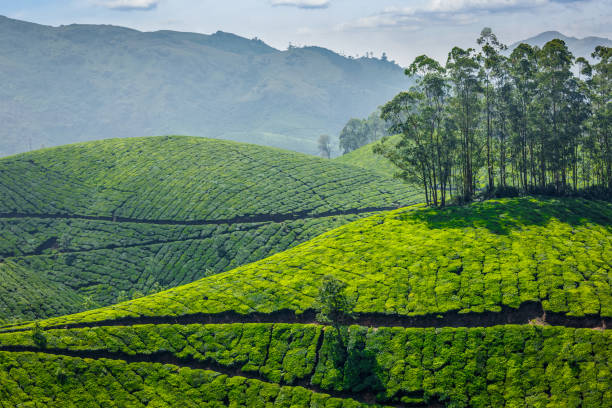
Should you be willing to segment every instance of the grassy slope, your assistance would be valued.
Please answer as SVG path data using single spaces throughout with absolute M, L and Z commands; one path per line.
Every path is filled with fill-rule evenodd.
M 0 402 L 16 405 L 27 402 L 59 405 L 100 402 L 144 406 L 150 401 L 163 401 L 163 406 L 196 406 L 204 401 L 227 406 L 258 406 L 262 398 L 279 406 L 358 406 L 353 400 L 421 406 L 429 404 L 457 407 L 537 406 L 610 407 L 612 335 L 610 331 L 529 325 L 513 325 L 465 328 L 344 327 L 342 340 L 333 328 L 310 324 L 262 323 L 235 323 L 231 324 L 145 324 L 72 328 L 51 328 L 40 333 L 20 331 L 0 333 Z M 207 312 L 293 309 L 299 311 L 311 307 L 319 276 L 329 272 L 348 282 L 350 292 L 358 292 L 358 310 L 400 314 L 438 313 L 449 310 L 475 311 L 499 310 L 501 305 L 516 307 L 524 301 L 542 301 L 545 310 L 574 315 L 589 314 L 611 317 L 612 205 L 578 199 L 523 198 L 498 200 L 441 210 L 415 207 L 379 214 L 345 225 L 289 250 L 266 259 L 165 292 L 96 311 L 40 322 L 41 326 L 88 322 L 129 315 L 138 316 Z
M 503 305 L 515 308 L 528 301 L 542 302 L 544 310 L 575 316 L 590 314 L 612 317 L 612 293 L 609 279 L 612 262 L 612 206 L 606 203 L 574 199 L 548 199 L 523 198 L 494 200 L 463 207 L 456 207 L 439 210 L 415 207 L 375 215 L 336 229 L 289 250 L 250 264 L 145 298 L 72 316 L 45 320 L 46 325 L 104 320 L 128 316 L 159 316 L 235 311 L 240 313 L 269 312 L 285 309 L 301 312 L 313 307 L 319 280 L 324 274 L 332 274 L 347 283 L 349 293 L 357 297 L 357 311 L 407 315 L 427 315 L 452 311 L 469 312 L 500 311 Z
M 336 162 L 355 166 L 378 173 L 379 174 L 391 178 L 398 169 L 387 159 L 379 155 L 374 154 L 372 150 L 373 146 L 378 142 L 373 142 L 334 159 Z M 399 136 L 392 136 L 387 143 L 395 143 L 399 140 Z
M 94 305 L 108 305 L 138 292 L 146 294 L 155 288 L 176 286 L 280 252 L 330 229 L 363 216 L 362 212 L 370 207 L 386 207 L 418 201 L 419 195 L 398 182 L 350 167 L 296 153 L 246 144 L 189 137 L 158 137 L 108 140 L 54 148 L 0 159 L 0 256 L 21 266 L 52 286 L 60 284 L 91 300 L 89 305 L 71 302 L 57 309 L 24 305 L 21 313 L 15 310 L 0 317 L 42 317 L 75 312 Z

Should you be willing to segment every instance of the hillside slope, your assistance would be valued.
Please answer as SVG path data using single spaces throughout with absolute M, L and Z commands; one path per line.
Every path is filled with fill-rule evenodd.
M 113 406 L 233 406 L 352 407 L 382 404 L 405 407 L 467 407 L 542 406 L 605 407 L 612 401 L 611 350 L 612 298 L 611 272 L 612 258 L 612 206 L 606 203 L 576 199 L 523 198 L 498 200 L 440 210 L 418 206 L 374 215 L 335 229 L 297 247 L 249 265 L 141 299 L 90 312 L 0 330 L 0 402 L 11 405 L 23 404 Z M 331 274 L 347 283 L 349 295 L 356 295 L 358 314 L 352 326 L 339 329 L 318 324 L 311 309 L 321 275 Z
M 116 139 L 58 147 L 0 159 L 0 256 L 54 285 L 60 284 L 81 297 L 81 303 L 71 300 L 66 309 L 49 307 L 42 311 L 37 303 L 23 304 L 22 314 L 0 310 L 0 318 L 26 316 L 30 318 L 58 315 L 116 302 L 182 284 L 262 258 L 308 240 L 321 233 L 375 211 L 418 202 L 421 197 L 406 185 L 359 169 L 300 154 L 252 145 L 191 137 L 154 137 L 148 138 Z
M 316 154 L 316 140 L 320 134 L 337 134 L 349 118 L 365 116 L 410 84 L 401 67 L 393 63 L 372 58 L 350 59 L 319 47 L 292 48 L 285 51 L 275 49 L 256 39 L 251 40 L 221 31 L 210 35 L 168 31 L 146 32 L 108 25 L 73 25 L 53 27 L 0 17 L 0 76 L 11 79 L 0 88 L 0 123 L 0 156 L 51 146 L 103 138 L 174 134 L 190 134 L 249 142 Z
M 612 259 L 612 206 L 608 203 L 575 199 L 523 198 L 492 200 L 465 207 L 451 207 L 439 210 L 415 207 L 374 215 L 323 234 L 294 248 L 259 261 L 145 298 L 75 315 L 49 319 L 43 323 L 51 326 L 128 318 L 229 313 L 245 314 L 289 311 L 299 314 L 311 311 L 321 277 L 330 273 L 348 284 L 347 292 L 357 300 L 356 311 L 363 314 L 404 316 L 408 320 L 448 315 L 451 320 L 462 314 L 477 313 L 505 313 L 534 303 L 551 317 L 590 316 L 612 317 L 612 289 L 610 283 Z
M 367 170 L 375 172 L 386 177 L 393 177 L 398 170 L 389 160 L 382 156 L 374 154 L 372 150 L 376 143 L 380 143 L 380 141 L 375 141 L 377 142 L 370 143 L 357 149 L 334 159 L 336 162 L 363 168 Z M 393 144 L 399 142 L 399 135 L 390 136 L 388 143 Z

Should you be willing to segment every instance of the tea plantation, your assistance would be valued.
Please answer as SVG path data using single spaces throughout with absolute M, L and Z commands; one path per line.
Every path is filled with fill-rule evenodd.
M 115 303 L 183 284 L 263 258 L 306 241 L 322 233 L 375 211 L 418 202 L 421 198 L 415 191 L 398 182 L 367 171 L 301 154 L 246 144 L 191 137 L 153 137 L 99 141 L 47 149 L 0 159 L 0 258 L 20 272 L 13 279 L 35 276 L 45 297 L 53 300 L 43 306 L 38 302 L 17 303 L 9 299 L 10 307 L 0 303 L 0 319 L 38 318 L 66 314 Z M 10 297 L 21 298 L 20 289 L 16 286 Z M 59 286 L 66 295 L 58 297 L 53 289 Z M 29 296 L 24 288 L 24 299 Z
M 278 398 L 288 399 L 281 406 L 359 406 L 351 399 L 335 399 L 321 393 L 344 397 L 351 396 L 358 401 L 410 406 L 440 403 L 458 407 L 537 406 L 612 407 L 612 375 L 610 370 L 612 341 L 609 331 L 545 326 L 514 325 L 479 328 L 371 328 L 351 325 L 340 337 L 332 327 L 292 324 L 193 325 L 144 325 L 128 327 L 100 327 L 44 331 L 45 345 L 37 345 L 32 332 L 16 332 L 0 336 L 0 352 L 0 399 L 16 406 L 24 402 L 47 403 L 53 405 L 87 403 L 93 406 L 177 406 L 183 402 L 191 406 L 217 402 L 218 406 L 266 406 L 265 401 L 279 405 Z
M 178 316 L 188 314 L 234 312 L 239 314 L 266 313 L 288 310 L 300 314 L 312 309 L 321 277 L 330 274 L 348 284 L 347 293 L 356 300 L 355 312 L 410 317 L 490 312 L 494 313 L 535 303 L 552 316 L 591 316 L 612 317 L 612 291 L 610 281 L 612 265 L 612 204 L 578 199 L 518 198 L 487 201 L 466 206 L 435 209 L 417 206 L 374 215 L 335 229 L 291 249 L 256 262 L 151 296 L 88 312 L 45 320 L 45 326 L 143 316 Z
M 438 209 L 416 206 L 375 214 L 339 227 L 292 248 L 258 261 L 149 296 L 95 310 L 0 328 L 0 403 L 6 406 L 183 407 L 217 406 L 348 407 L 379 405 L 406 407 L 612 407 L 612 336 L 608 328 L 612 321 L 612 204 L 597 201 L 529 197 L 486 201 L 466 206 Z M 348 284 L 346 294 L 356 301 L 354 324 L 339 328 L 318 324 L 314 316 L 315 300 L 322 275 L 332 275 Z

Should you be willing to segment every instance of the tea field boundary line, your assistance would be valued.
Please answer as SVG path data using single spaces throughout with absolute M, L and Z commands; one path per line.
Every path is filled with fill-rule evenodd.
M 23 218 L 46 219 L 76 219 L 125 223 L 164 225 L 209 225 L 232 224 L 241 224 L 271 222 L 280 222 L 304 219 L 313 219 L 347 215 L 355 215 L 367 213 L 372 213 L 395 210 L 402 206 L 388 206 L 386 207 L 368 207 L 345 210 L 336 210 L 317 213 L 312 213 L 308 211 L 301 211 L 292 213 L 270 214 L 254 214 L 222 219 L 177 220 L 163 219 L 145 219 L 107 216 L 95 216 L 61 213 L 54 214 L 34 213 L 21 213 L 17 212 L 5 213 L 0 213 L 0 219 L 16 219 Z
M 462 313 L 458 311 L 411 316 L 407 315 L 376 313 L 359 313 L 355 319 L 347 318 L 342 324 L 352 324 L 368 327 L 436 328 L 449 327 L 487 327 L 512 324 L 518 325 L 531 324 L 537 319 L 548 325 L 606 330 L 612 327 L 612 317 L 595 315 L 579 316 L 568 316 L 563 313 L 544 311 L 541 303 L 531 301 L 522 303 L 517 309 L 503 305 L 500 312 L 487 311 Z M 100 327 L 109 326 L 126 326 L 168 324 L 172 325 L 201 324 L 263 323 L 310 324 L 321 324 L 316 319 L 316 310 L 308 309 L 298 315 L 291 309 L 283 309 L 271 313 L 255 312 L 243 314 L 233 311 L 214 313 L 196 313 L 177 316 L 136 316 L 90 322 L 59 323 L 41 327 L 45 330 Z M 15 327 L 29 323 L 25 322 L 0 328 L 0 333 L 22 332 L 32 330 L 32 327 Z

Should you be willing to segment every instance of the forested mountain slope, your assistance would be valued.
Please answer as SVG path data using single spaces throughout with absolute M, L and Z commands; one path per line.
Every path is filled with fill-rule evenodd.
M 498 200 L 440 210 L 419 206 L 378 214 L 335 229 L 299 246 L 257 262 L 148 297 L 102 309 L 26 325 L 1 328 L 0 339 L 0 401 L 10 405 L 24 404 L 110 406 L 239 406 L 354 407 L 378 403 L 404 407 L 448 406 L 457 407 L 542 406 L 603 407 L 612 401 L 610 367 L 612 300 L 610 273 L 612 246 L 612 207 L 607 203 L 577 199 L 522 198 Z M 354 326 L 338 328 L 316 324 L 313 308 L 322 274 L 332 275 L 348 284 L 346 294 L 356 299 Z
M 350 117 L 366 115 L 410 84 L 400 67 L 392 62 L 369 58 L 350 59 L 319 47 L 291 48 L 285 51 L 277 50 L 256 39 L 250 40 L 229 33 L 219 32 L 209 35 L 168 31 L 144 32 L 109 25 L 74 25 L 51 27 L 0 17 L 0 77 L 12 79 L 0 87 L 0 156 L 56 145 L 103 138 L 174 134 L 187 134 L 237 140 L 316 154 L 316 139 L 321 133 L 336 134 Z
M 58 284 L 67 290 L 66 308 L 40 307 L 39 303 L 21 304 L 21 311 L 5 307 L 0 310 L 0 318 L 19 317 L 35 318 L 66 313 L 112 303 L 184 283 L 266 257 L 371 212 L 419 202 L 421 196 L 404 184 L 360 169 L 296 153 L 252 145 L 193 137 L 151 137 L 146 138 L 116 139 L 58 147 L 0 159 L 0 257 L 48 283 L 51 288 Z M 47 295 L 56 298 L 51 290 Z

